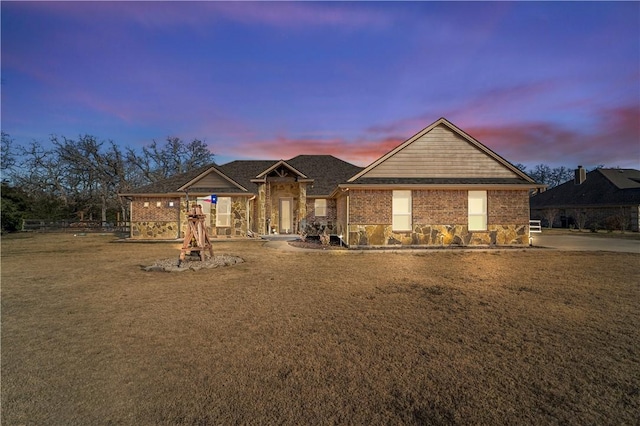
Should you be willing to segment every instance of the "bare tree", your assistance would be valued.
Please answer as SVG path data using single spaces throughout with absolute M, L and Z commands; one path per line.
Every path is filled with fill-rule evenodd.
M 32 193 L 44 192 L 61 199 L 64 204 L 68 204 L 70 196 L 69 185 L 68 180 L 74 177 L 69 175 L 66 165 L 62 163 L 58 157 L 56 151 L 45 149 L 38 141 L 33 141 L 27 146 L 22 148 L 21 156 L 20 171 L 16 177 L 17 183 L 26 191 Z
M 142 153 L 138 154 L 131 147 L 127 151 L 127 161 L 131 163 L 138 171 L 147 183 L 151 183 L 199 167 L 212 163 L 214 155 L 209 150 L 206 144 L 199 139 L 195 139 L 186 145 L 180 138 L 174 137 L 168 137 L 164 145 L 159 145 L 155 140 L 149 145 L 142 148 Z
M 549 180 L 552 172 L 550 167 L 545 164 L 538 164 L 529 172 L 529 176 L 531 176 L 536 182 L 549 185 Z
M 588 217 L 587 213 L 581 209 L 577 208 L 573 211 L 574 220 L 576 225 L 576 226 L 579 230 L 583 230 L 586 224 Z
M 52 137 L 52 142 L 61 161 L 68 165 L 69 172 L 79 178 L 75 188 L 77 196 L 84 199 L 90 208 L 99 206 L 101 217 L 102 227 L 107 224 L 107 210 L 111 207 L 123 210 L 122 200 L 116 194 L 130 188 L 129 187 L 125 158 L 120 149 L 113 141 L 109 141 L 104 149 L 105 142 L 98 141 L 93 135 L 83 135 L 77 141 L 72 139 Z
M 536 182 L 548 185 L 549 188 L 553 188 L 573 179 L 574 170 L 565 166 L 561 166 L 553 168 L 543 163 L 537 165 L 528 173 Z M 521 170 L 525 170 L 521 168 Z
M 543 215 L 544 217 L 547 221 L 547 226 L 550 230 L 551 229 L 556 218 L 559 213 L 559 209 L 552 208 L 548 208 L 543 210 Z
M 551 189 L 573 179 L 574 175 L 574 171 L 564 166 L 560 166 L 552 169 L 548 178 L 548 184 Z

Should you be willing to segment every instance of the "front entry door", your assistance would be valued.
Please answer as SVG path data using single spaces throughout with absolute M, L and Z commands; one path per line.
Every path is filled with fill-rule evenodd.
M 279 201 L 279 229 L 280 234 L 288 233 L 287 234 L 292 232 L 293 224 L 293 198 L 281 198 Z

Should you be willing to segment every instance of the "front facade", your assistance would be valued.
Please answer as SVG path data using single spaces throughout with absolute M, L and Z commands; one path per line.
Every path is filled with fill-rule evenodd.
M 163 239 L 180 238 L 184 235 L 186 205 L 196 202 L 201 204 L 207 216 L 207 224 L 212 238 L 247 237 L 270 234 L 297 234 L 317 235 L 324 232 L 339 236 L 348 247 L 484 245 L 528 245 L 529 192 L 540 187 L 528 176 L 442 117 L 364 169 L 329 155 L 301 155 L 285 161 L 236 161 L 220 166 L 212 165 L 144 187 L 123 196 L 130 201 L 131 239 Z

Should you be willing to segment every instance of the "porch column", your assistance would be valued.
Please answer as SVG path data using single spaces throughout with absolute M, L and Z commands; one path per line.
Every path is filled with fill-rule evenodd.
M 307 182 L 299 182 L 298 208 L 297 221 L 299 229 L 295 232 L 301 232 L 302 230 L 300 227 L 302 223 L 306 220 L 307 210 L 306 206 Z
M 257 212 L 257 226 L 256 228 L 259 235 L 263 235 L 267 234 L 265 225 L 266 217 L 266 192 L 265 192 L 267 183 L 258 183 L 258 194 L 257 201 L 258 205 Z

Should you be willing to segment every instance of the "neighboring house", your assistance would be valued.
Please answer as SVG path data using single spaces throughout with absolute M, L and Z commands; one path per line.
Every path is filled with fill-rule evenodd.
M 543 187 L 517 168 L 442 117 L 364 169 L 329 155 L 301 155 L 285 161 L 234 161 L 221 166 L 211 165 L 120 195 L 130 200 L 131 238 L 150 239 L 181 237 L 184 233 L 186 204 L 196 202 L 204 206 L 211 237 L 242 237 L 275 233 L 284 234 L 305 232 L 310 235 L 326 232 L 340 236 L 349 247 L 378 246 L 519 245 L 529 244 L 529 192 Z
M 533 196 L 530 203 L 532 218 L 540 219 L 553 226 L 560 227 L 574 227 L 578 228 L 640 231 L 640 171 L 633 169 L 597 169 L 588 173 L 580 166 L 575 171 L 575 179 Z

